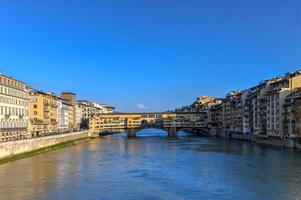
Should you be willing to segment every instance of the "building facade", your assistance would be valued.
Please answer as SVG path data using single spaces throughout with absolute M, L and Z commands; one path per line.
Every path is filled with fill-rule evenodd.
M 30 128 L 30 132 L 32 137 L 37 137 L 42 136 L 46 134 L 57 132 L 58 128 L 58 97 L 52 93 L 48 93 L 41 91 L 31 89 L 30 92 L 30 104 L 29 108 Z
M 297 138 L 299 141 L 301 138 L 301 89 L 299 89 L 288 95 L 285 103 L 283 109 L 284 109 L 283 116 L 283 130 L 284 132 L 283 137 Z
M 81 108 L 83 112 L 82 114 L 82 118 L 85 119 L 89 119 L 90 116 L 96 114 L 105 113 L 103 114 L 109 113 L 113 113 L 115 108 L 111 106 L 109 106 L 105 104 L 93 102 L 86 100 L 79 100 L 78 103 L 81 104 L 82 108 Z
M 223 101 L 223 127 L 225 131 L 242 132 L 243 126 L 243 117 L 242 119 L 243 113 L 242 96 L 243 92 L 241 91 L 234 91 L 229 93 L 228 93 Z
M 61 98 L 58 98 L 58 130 L 59 132 L 63 132 L 69 130 L 69 105 L 65 103 L 65 100 Z
M 82 111 L 83 111 L 82 115 L 84 119 L 89 119 L 90 115 L 93 114 L 97 114 L 97 108 L 95 108 L 92 102 L 85 100 L 79 100 L 78 103 L 80 103 L 82 106 Z
M 264 80 L 254 87 L 243 91 L 236 91 L 228 93 L 222 103 L 222 111 L 223 115 L 222 122 L 222 131 L 246 134 L 251 134 L 260 137 L 273 137 L 282 138 L 288 135 L 295 137 L 294 131 L 298 130 L 298 124 L 296 124 L 299 114 L 295 111 L 298 107 L 299 100 L 297 95 L 301 87 L 301 71 L 295 71 L 297 72 L 288 73 L 283 76 L 272 78 L 274 79 Z M 219 107 L 212 107 L 209 111 L 211 116 L 209 121 L 213 130 L 219 128 L 219 121 L 217 120 L 220 109 Z
M 30 134 L 28 133 L 29 119 L 28 115 L 29 109 L 29 93 L 27 87 L 24 83 L 7 76 L 0 74 L 0 141 L 7 141 L 30 138 Z
M 76 127 L 77 129 L 81 129 L 82 122 L 83 118 L 84 111 L 84 107 L 81 103 L 77 102 L 76 103 L 75 109 L 76 117 Z
M 285 127 L 284 120 L 284 111 L 285 113 L 284 107 L 288 96 L 292 94 L 296 90 L 301 87 L 301 75 L 298 71 L 294 73 L 289 73 L 284 76 L 275 78 L 269 81 L 269 91 L 266 95 L 266 102 L 267 112 L 266 116 L 267 126 L 267 136 L 284 137 L 284 125 Z
M 69 117 L 69 129 L 75 129 L 77 128 L 76 117 L 76 105 L 77 103 L 76 98 L 76 94 L 71 92 L 63 92 L 61 95 L 61 96 L 65 101 L 65 102 L 69 107 L 68 113 Z
M 221 103 L 214 105 L 209 109 L 209 124 L 210 130 L 213 135 L 218 135 L 216 134 L 221 133 L 223 125 L 223 104 Z

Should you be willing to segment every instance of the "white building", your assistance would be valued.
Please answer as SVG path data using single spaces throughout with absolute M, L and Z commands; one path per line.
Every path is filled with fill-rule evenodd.
M 113 113 L 115 109 L 115 107 L 106 105 L 104 103 L 103 109 L 103 113 Z
M 80 129 L 81 128 L 82 118 L 83 120 L 84 109 L 84 105 L 78 102 L 77 102 L 75 107 L 76 119 L 76 125 L 77 129 Z
M 21 82 L 10 77 L 8 77 L 0 73 L 0 141 L 7 141 L 20 139 L 29 138 L 30 136 L 28 129 L 29 123 L 29 93 L 25 84 Z
M 91 114 L 106 113 L 113 113 L 113 112 L 115 108 L 111 106 L 105 105 L 107 104 L 93 102 L 85 100 L 81 100 L 77 102 L 82 105 L 82 112 L 83 110 L 82 117 L 85 119 L 89 119 L 89 118 Z
M 58 131 L 64 131 L 68 130 L 69 122 L 69 105 L 66 104 L 64 100 L 65 99 L 59 98 L 58 103 Z

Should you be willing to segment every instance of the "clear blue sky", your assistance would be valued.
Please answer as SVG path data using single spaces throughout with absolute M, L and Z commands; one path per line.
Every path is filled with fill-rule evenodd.
M 37 88 L 47 91 L 59 92 L 67 90 L 77 93 L 79 99 L 88 99 L 115 105 L 119 111 L 138 111 L 137 104 L 144 104 L 148 111 L 163 111 L 191 103 L 199 96 L 204 94 L 221 97 L 230 90 L 243 89 L 257 84 L 260 80 L 283 74 L 288 71 L 301 69 L 301 1 L 282 0 L 91 0 L 0 0 L 0 71 L 24 81 L 30 85 L 41 83 Z

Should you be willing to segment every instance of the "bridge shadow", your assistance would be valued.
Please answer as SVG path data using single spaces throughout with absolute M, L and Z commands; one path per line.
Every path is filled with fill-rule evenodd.
M 138 131 L 137 130 L 136 137 L 166 137 L 168 136 L 168 132 L 162 129 L 156 128 L 144 128 L 146 129 L 142 129 Z
M 165 136 L 172 137 L 183 137 L 191 135 L 200 135 L 204 134 L 205 135 L 206 134 L 201 132 L 205 130 L 203 130 L 189 127 L 163 127 L 162 125 L 158 124 L 143 124 L 139 127 L 133 127 L 125 128 L 113 129 L 115 128 L 101 130 L 103 131 L 98 134 L 101 136 L 113 135 L 116 137 L 167 137 Z
M 135 137 L 142 137 L 140 138 L 147 137 L 168 137 L 168 132 L 165 130 L 159 128 L 155 128 L 151 127 L 152 128 L 143 128 L 140 130 L 136 132 Z M 175 137 L 185 137 L 193 135 L 192 133 L 186 132 L 185 130 L 181 130 L 177 132 L 177 136 Z M 115 136 L 113 137 L 123 138 L 128 137 L 128 133 L 122 132 L 110 134 L 111 135 Z

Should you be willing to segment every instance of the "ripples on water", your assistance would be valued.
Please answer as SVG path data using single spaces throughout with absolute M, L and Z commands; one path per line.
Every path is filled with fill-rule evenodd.
M 109 136 L 60 150 L 13 162 L 0 166 L 0 199 L 8 200 L 31 199 L 61 200 L 74 199 L 84 200 L 95 199 L 144 199 L 148 200 L 165 199 L 229 199 L 280 200 L 284 199 L 292 200 L 301 199 L 301 152 L 263 147 L 245 142 L 214 138 L 195 137 L 182 133 L 176 138 L 168 138 L 165 133 L 157 130 L 147 130 L 139 133 L 137 138 L 129 139 L 123 134 Z

